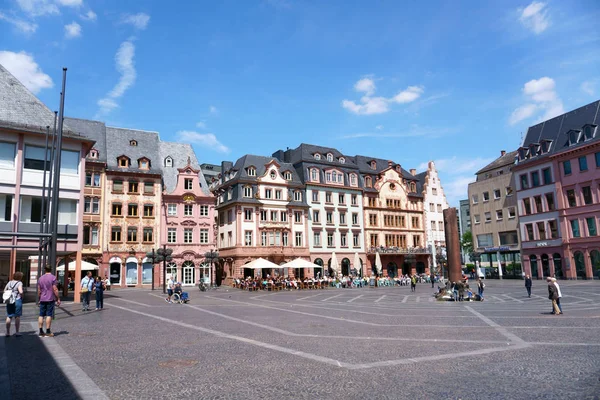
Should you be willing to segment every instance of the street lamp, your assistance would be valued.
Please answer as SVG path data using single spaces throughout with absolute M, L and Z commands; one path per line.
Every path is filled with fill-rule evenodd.
M 162 248 L 158 248 L 155 252 L 155 249 L 151 249 L 153 250 L 145 255 L 151 260 L 152 264 L 158 264 L 163 261 L 163 293 L 166 293 L 166 263 L 172 261 L 172 254 L 173 250 L 167 248 L 165 244 Z M 154 270 L 152 276 L 152 290 L 154 290 Z
M 213 250 L 206 252 L 204 255 L 205 259 L 209 262 L 211 267 L 210 270 L 210 282 L 211 288 L 213 285 L 213 265 L 214 261 L 218 259 L 219 255 L 218 251 L 214 250 Z

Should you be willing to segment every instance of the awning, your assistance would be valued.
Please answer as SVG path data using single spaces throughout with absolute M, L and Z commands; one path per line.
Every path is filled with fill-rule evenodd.
M 285 268 L 262 258 L 259 258 L 247 264 L 241 266 L 242 268 L 257 269 L 276 269 Z
M 291 261 L 287 263 L 280 266 L 280 268 L 318 268 L 322 269 L 323 267 L 306 260 L 304 259 L 298 258 L 296 259 Z
M 94 270 L 98 270 L 99 268 L 100 267 L 96 265 L 82 260 L 81 265 L 81 270 L 83 271 Z M 68 265 L 68 270 L 71 271 L 75 271 L 76 261 L 71 261 Z M 64 271 L 64 265 L 57 267 L 56 271 Z

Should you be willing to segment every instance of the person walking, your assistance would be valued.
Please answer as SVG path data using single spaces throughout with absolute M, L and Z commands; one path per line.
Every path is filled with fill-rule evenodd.
M 525 278 L 525 287 L 527 291 L 528 295 L 528 298 L 532 297 L 531 296 L 532 281 L 529 275 L 526 275 Z
M 167 298 L 164 300 L 168 303 L 171 303 L 171 296 L 173 295 L 174 283 L 172 277 L 169 277 L 168 281 L 167 279 Z
M 552 277 L 547 277 L 547 278 L 549 297 L 552 303 L 552 310 L 551 314 L 560 315 L 561 313 L 556 301 L 558 298 L 558 290 L 556 286 L 552 281 Z
M 480 301 L 484 301 L 484 292 L 485 284 L 481 278 L 479 278 L 477 282 L 478 294 L 480 298 Z
M 58 283 L 55 276 L 52 273 L 52 268 L 47 265 L 43 268 L 45 273 L 38 281 L 39 315 L 38 319 L 39 335 L 41 337 L 53 337 L 54 335 L 51 331 L 52 318 L 54 314 L 54 310 L 55 304 L 60 306 L 61 302 L 59 296 L 58 287 Z M 46 324 L 46 332 L 43 331 L 44 320 Z
M 432 273 L 430 276 L 431 283 L 431 287 L 434 288 L 435 280 L 435 275 Z
M 95 310 L 102 310 L 103 308 L 103 293 L 106 288 L 105 284 L 99 276 L 97 276 L 94 283 L 94 289 L 96 301 L 96 306 Z
M 106 290 L 110 291 L 110 289 L 111 283 L 109 278 L 107 277 L 109 276 L 105 276 L 104 282 Z
M 560 287 L 556 279 L 557 278 L 552 278 L 552 281 L 555 286 L 556 286 L 557 290 L 558 297 L 556 301 L 561 314 L 563 314 L 563 312 L 560 301 L 562 297 L 562 293 L 561 292 Z
M 83 306 L 82 311 L 89 311 L 89 306 L 91 295 L 94 285 L 94 280 L 92 277 L 92 272 L 88 271 L 86 276 L 82 279 L 80 284 L 82 299 Z
M 14 336 L 19 337 L 21 336 L 20 329 L 20 318 L 22 315 L 22 307 L 23 285 L 22 283 L 23 273 L 18 271 L 13 274 L 13 279 L 7 283 L 4 289 L 4 292 L 10 292 L 10 296 L 7 301 L 6 309 L 7 313 L 6 324 L 6 337 L 10 336 L 10 330 L 12 319 L 15 319 L 15 332 Z
M 414 292 L 416 291 L 416 286 L 417 280 L 416 275 L 413 275 L 411 278 L 411 291 Z

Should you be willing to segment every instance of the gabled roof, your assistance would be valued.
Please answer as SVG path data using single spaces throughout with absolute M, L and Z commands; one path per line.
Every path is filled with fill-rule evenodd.
M 104 122 L 66 117 L 65 122 L 76 132 L 84 136 L 85 137 L 95 141 L 94 147 L 99 153 L 98 159 L 91 159 L 105 162 L 107 161 L 106 140 L 106 127 Z M 88 154 L 87 160 L 90 159 Z
M 558 154 L 562 152 L 592 143 L 600 140 L 600 132 L 597 131 L 595 137 L 591 140 L 584 141 L 580 143 L 568 146 L 568 132 L 572 130 L 581 130 L 584 126 L 592 124 L 600 125 L 600 100 L 594 102 L 528 128 L 522 147 L 528 148 L 531 144 L 540 143 L 545 140 L 553 141 L 549 151 L 531 158 L 519 161 L 518 164 L 521 165 L 532 160 L 536 160 Z
M 221 171 L 222 178 L 231 171 L 236 171 L 236 175 L 232 180 L 227 181 L 228 185 L 235 183 L 241 179 L 248 180 L 255 180 L 259 177 L 263 176 L 266 172 L 266 165 L 274 161 L 280 165 L 279 170 L 282 173 L 289 170 L 292 174 L 292 180 L 288 182 L 295 184 L 303 184 L 298 174 L 291 163 L 282 162 L 274 157 L 269 157 L 253 155 L 244 155 L 236 161 L 232 168 Z M 256 168 L 256 176 L 248 176 L 247 171 L 248 166 Z
M 506 153 L 490 163 L 475 173 L 478 175 L 486 172 L 505 167 L 505 166 L 510 165 L 515 163 L 515 158 L 518 152 L 516 151 L 512 151 Z
M 115 171 L 124 171 L 145 174 L 160 174 L 160 160 L 158 152 L 159 144 L 159 136 L 157 132 L 145 131 L 124 128 L 106 127 L 107 164 L 107 169 Z M 132 165 L 126 169 L 118 167 L 117 157 L 124 155 L 131 159 Z M 137 168 L 136 161 L 143 157 L 149 158 L 151 165 L 151 170 L 146 170 Z M 130 140 L 137 140 L 137 146 L 130 146 Z
M 28 125 L 46 128 L 47 125 L 53 128 L 54 124 L 55 114 L 6 69 L 0 64 L 0 120 L 18 125 Z M 64 123 L 63 130 L 70 130 L 67 124 Z
M 210 195 L 205 178 L 201 170 L 195 153 L 190 144 L 177 143 L 173 142 L 160 142 L 159 147 L 159 159 L 153 162 L 153 166 L 161 169 L 163 174 L 163 181 L 166 193 L 171 193 L 175 190 L 177 183 L 178 169 L 185 168 L 188 163 L 188 156 L 190 161 L 190 165 L 193 169 L 198 171 L 199 182 L 201 185 L 202 191 L 206 196 Z M 173 161 L 172 167 L 166 167 L 164 162 L 167 157 L 171 157 Z

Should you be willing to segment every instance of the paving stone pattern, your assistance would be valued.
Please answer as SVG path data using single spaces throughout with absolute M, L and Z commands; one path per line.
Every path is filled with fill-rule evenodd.
M 106 294 L 105 310 L 83 313 L 75 304 L 67 304 L 58 311 L 54 326 L 57 337 L 39 339 L 26 323 L 25 336 L 4 338 L 4 351 L 0 348 L 0 355 L 10 367 L 10 385 L 13 399 L 45 398 L 50 399 L 93 398 L 92 394 L 78 392 L 72 383 L 78 376 L 65 376 L 56 365 L 65 361 L 49 354 L 42 341 L 55 341 L 83 372 L 89 376 L 105 396 L 112 399 L 355 399 L 363 398 L 384 399 L 599 399 L 600 393 L 600 283 L 591 281 L 561 282 L 564 315 L 553 316 L 545 282 L 534 282 L 533 298 L 527 298 L 523 281 L 487 281 L 485 292 L 486 301 L 457 303 L 432 301 L 430 285 L 419 285 L 415 294 L 407 287 L 310 290 L 286 292 L 245 292 L 235 289 L 224 289 L 203 293 L 190 287 L 191 302 L 186 305 L 166 304 L 159 291 L 135 290 L 115 290 Z M 34 305 L 26 305 L 24 321 L 35 321 Z

